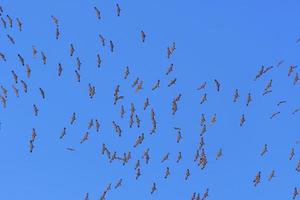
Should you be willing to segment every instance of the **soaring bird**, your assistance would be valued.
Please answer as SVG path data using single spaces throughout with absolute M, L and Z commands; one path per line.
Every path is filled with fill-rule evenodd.
M 299 77 L 298 72 L 296 72 L 293 83 L 293 85 L 296 85 L 299 80 Z
M 281 113 L 279 111 L 277 112 L 272 113 L 272 116 L 271 114 L 270 119 L 272 119 Z
M 160 80 L 156 80 L 158 81 L 153 85 L 152 90 L 153 91 L 157 89 L 160 85 Z
M 12 85 L 13 90 L 17 98 L 18 96 L 19 98 L 19 90 L 15 87 L 17 86 Z
M 46 65 L 47 58 L 44 52 L 42 50 L 41 52 L 42 60 L 44 65 Z
M 129 67 L 127 65 L 125 68 L 124 75 L 124 79 L 127 79 L 130 73 Z
M 216 89 L 219 93 L 220 89 L 220 84 L 218 80 L 214 79 L 215 85 L 216 85 Z
M 204 82 L 196 89 L 199 90 L 205 89 L 207 83 L 205 82 Z
M 233 97 L 233 102 L 236 102 L 239 97 L 240 97 L 238 89 L 236 89 Z
M 37 50 L 35 46 L 33 44 L 32 48 L 32 52 L 33 58 L 36 58 L 37 52 Z
M 76 58 L 76 63 L 78 71 L 80 71 L 81 65 L 82 65 L 81 61 L 79 57 Z
M 120 187 L 122 185 L 122 181 L 124 180 L 120 179 L 119 179 L 114 188 L 116 189 Z
M 20 32 L 22 31 L 22 28 L 23 24 L 19 18 L 16 18 L 17 24 L 18 27 Z
M 77 82 L 80 82 L 81 78 L 79 71 L 75 70 L 75 71 Z
M 34 141 L 30 140 L 29 145 L 29 152 L 32 153 L 33 152 L 34 144 L 33 146 L 33 142 Z
M 99 9 L 95 6 L 94 9 L 96 13 L 96 17 L 100 20 L 101 18 L 101 14 Z
M 151 195 L 152 194 L 157 190 L 155 181 L 152 185 L 151 191 Z
M 51 15 L 52 20 L 55 25 L 58 26 L 59 24 L 58 25 L 59 22 L 57 18 L 55 16 Z
M 35 116 L 38 116 L 39 109 L 38 108 L 34 103 L 33 105 L 33 109 Z
M 125 111 L 124 106 L 125 105 L 121 105 L 120 113 L 120 117 L 123 118 L 124 118 Z
M 245 120 L 246 122 L 245 117 L 243 113 L 240 118 L 240 126 L 244 126 L 243 125 L 245 122 Z
M 88 140 L 89 133 L 87 131 L 83 136 L 80 142 L 80 144 L 81 144 L 87 140 Z
M 2 84 L 0 87 L 5 98 L 7 98 L 8 91 Z
M 298 66 L 292 65 L 291 65 L 288 70 L 288 76 L 290 76 L 294 71 L 297 67 Z
M 290 154 L 289 160 L 292 160 L 294 158 L 295 152 L 294 148 L 292 148 Z
M 72 126 L 75 121 L 76 119 L 76 113 L 74 111 L 71 117 L 70 123 Z
M 61 133 L 60 138 L 61 139 L 63 139 L 66 134 L 66 128 L 64 127 Z
M 105 46 L 105 42 L 106 40 L 103 35 L 99 34 L 99 38 L 102 45 L 103 46 Z
M 178 152 L 178 154 L 176 162 L 177 164 L 182 158 L 182 153 L 180 152 Z
M 0 94 L 0 99 L 2 103 L 4 109 L 5 107 L 6 109 L 7 102 L 6 98 L 1 95 Z
M 58 63 L 58 69 L 57 67 L 58 73 L 59 78 L 60 77 L 62 73 L 63 69 L 61 63 Z
M 116 7 L 117 16 L 120 16 L 121 9 L 118 3 L 117 2 Z
M 70 46 L 70 56 L 72 57 L 75 51 L 74 45 L 71 43 Z
M 100 67 L 102 62 L 101 58 L 99 54 L 97 54 L 97 65 L 99 69 Z
M 110 51 L 113 52 L 114 52 L 114 44 L 110 39 Z
M 185 178 L 186 181 L 189 177 L 190 175 L 190 170 L 188 169 L 186 169 Z
M 6 62 L 7 61 L 6 58 L 5 54 L 1 53 L 0 54 L 0 59 Z
M 6 21 L 1 17 L 1 20 L 4 28 L 6 29 L 7 25 Z
M 12 72 L 13 78 L 16 84 L 18 83 L 18 77 L 14 70 L 10 71 Z
M 56 40 L 58 40 L 60 35 L 60 31 L 58 25 L 56 28 L 55 36 Z
M 44 100 L 45 98 L 45 93 L 43 89 L 41 88 L 39 88 L 40 94 L 41 95 Z
M 84 200 L 89 200 L 89 193 L 86 193 L 85 196 Z
M 294 188 L 293 197 L 291 198 L 295 199 L 296 199 L 296 198 L 299 194 L 299 189 L 296 187 Z
M 169 154 L 169 152 L 165 154 L 161 162 L 162 163 L 169 159 L 170 152 Z
M 95 120 L 96 126 L 96 131 L 99 132 L 100 128 L 100 123 L 98 119 Z
M 15 40 L 14 39 L 11 35 L 7 34 L 7 36 L 9 40 L 12 44 L 15 44 Z
M 27 78 L 30 78 L 31 72 L 30 66 L 27 64 L 26 67 L 26 72 Z
M 216 160 L 218 160 L 223 154 L 222 149 L 221 147 L 217 153 Z
M 272 170 L 271 174 L 269 175 L 268 180 L 271 181 L 274 176 L 275 178 L 275 170 Z
M 268 149 L 267 144 L 264 144 L 263 151 L 262 149 L 261 156 L 265 155 L 268 151 Z
M 250 106 L 249 105 L 252 100 L 252 98 L 251 93 L 248 93 L 246 106 Z
M 286 101 L 279 101 L 277 104 L 277 106 L 279 106 L 284 103 L 286 103 Z
M 201 98 L 200 104 L 203 104 L 206 100 L 207 102 L 207 93 L 205 93 Z
M 174 79 L 170 80 L 168 84 L 168 87 L 170 87 L 176 83 L 177 79 L 175 77 Z
M 149 98 L 147 97 L 144 103 L 144 108 L 143 108 L 145 111 L 150 104 L 149 101 Z
M 24 80 L 21 80 L 21 81 L 23 88 L 24 92 L 27 93 L 27 87 L 28 89 L 27 85 Z
M 253 181 L 255 187 L 260 183 L 261 179 L 261 172 L 259 171 L 256 175 Z
M 17 55 L 20 62 L 23 67 L 25 65 L 25 61 L 23 57 L 19 54 Z
M 7 17 L 10 28 L 12 28 L 13 22 L 12 18 L 8 15 L 5 16 Z
M 165 74 L 165 75 L 169 75 L 173 70 L 173 66 L 174 66 L 172 62 L 167 69 L 166 73 Z
M 168 178 L 169 174 L 170 176 L 170 170 L 168 166 L 165 171 L 164 179 L 165 177 L 165 179 Z
M 142 43 L 143 42 L 145 42 L 146 35 L 144 31 L 142 29 L 141 34 Z

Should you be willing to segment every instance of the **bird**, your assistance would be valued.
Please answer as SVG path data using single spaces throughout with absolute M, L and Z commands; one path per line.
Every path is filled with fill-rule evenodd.
M 12 85 L 13 90 L 17 98 L 18 96 L 19 98 L 19 90 L 15 87 L 17 86 Z
M 21 81 L 23 88 L 23 89 L 26 94 L 28 89 L 27 85 L 24 80 L 21 80 Z
M 37 52 L 37 50 L 35 46 L 33 44 L 32 48 L 32 52 L 33 58 L 36 58 Z
M 102 62 L 101 58 L 99 54 L 97 54 L 97 65 L 99 69 L 100 67 Z
M 27 78 L 30 78 L 31 72 L 30 66 L 27 64 L 26 67 L 26 74 Z
M 73 148 L 67 147 L 69 148 L 65 148 L 69 151 L 75 151 L 75 149 Z
M 271 181 L 274 176 L 275 178 L 275 170 L 272 170 L 271 174 L 269 175 L 268 180 Z
M 142 42 L 145 42 L 146 35 L 144 31 L 142 29 L 141 34 L 141 38 Z
M 39 109 L 38 108 L 34 103 L 33 105 L 33 109 L 35 117 L 36 116 L 38 116 Z
M 5 63 L 7 61 L 6 58 L 5 54 L 1 53 L 0 54 L 0 59 L 4 61 Z
M 152 194 L 157 190 L 155 181 L 152 185 L 151 191 L 151 195 Z
M 77 82 L 80 82 L 81 78 L 79 71 L 75 70 L 75 71 Z
M 14 39 L 11 35 L 7 34 L 7 36 L 9 40 L 12 44 L 15 44 L 15 40 Z
M 76 65 L 79 72 L 82 64 L 81 61 L 79 57 L 77 57 L 76 60 Z
M 221 147 L 217 153 L 216 160 L 217 160 L 222 156 L 223 152 L 222 153 L 222 149 Z
M 219 93 L 220 89 L 220 85 L 221 86 L 218 80 L 214 79 L 215 85 L 216 85 L 216 89 Z
M 169 152 L 165 154 L 161 162 L 162 163 L 169 159 L 170 152 L 169 154 Z
M 122 181 L 124 181 L 121 179 L 123 178 L 119 179 L 114 188 L 117 189 L 118 188 L 122 185 Z
M 144 103 L 144 106 L 143 108 L 145 111 L 150 104 L 149 101 L 149 98 L 147 97 Z
M 178 152 L 178 154 L 177 158 L 176 163 L 179 163 L 182 158 L 182 153 L 180 152 Z
M 296 199 L 297 195 L 299 195 L 299 191 L 297 187 L 294 188 L 293 197 L 291 198 Z
M 66 134 L 66 128 L 64 127 L 61 133 L 60 138 L 61 139 L 63 139 Z
M 205 82 L 207 81 L 203 82 L 201 85 L 200 83 L 200 86 L 196 89 L 199 90 L 205 89 L 207 83 Z
M 58 25 L 56 28 L 55 36 L 56 40 L 58 40 L 60 35 L 60 31 Z
M 260 181 L 261 177 L 261 172 L 259 171 L 256 175 L 253 181 L 255 187 L 259 184 L 261 180 Z
M 4 29 L 8 28 L 7 27 L 7 24 L 5 20 L 1 17 L 1 19 Z
M 121 12 L 121 9 L 118 3 L 116 5 L 116 10 L 118 18 L 119 17 Z
M 72 57 L 75 51 L 74 45 L 71 43 L 70 46 L 70 56 Z
M 58 76 L 60 77 L 62 73 L 63 70 L 62 65 L 61 63 L 58 63 Z
M 169 75 L 173 70 L 174 65 L 173 64 L 172 62 L 167 69 L 166 73 L 165 74 L 165 75 Z
M 284 63 L 284 60 L 280 60 L 277 65 L 277 67 L 278 67 Z
M 52 20 L 55 25 L 58 26 L 59 25 L 59 21 L 58 20 L 55 16 L 51 15 Z
M 84 143 L 87 139 L 88 141 L 89 132 L 86 132 L 83 136 L 80 142 L 80 144 Z
M 124 79 L 127 79 L 130 73 L 129 67 L 127 65 L 125 68 L 124 75 Z
M 291 65 L 288 70 L 288 76 L 290 76 L 294 71 L 297 67 L 298 66 L 292 65 Z
M 205 93 L 201 98 L 200 104 L 203 104 L 206 100 L 207 102 L 207 93 Z
M 4 109 L 5 107 L 6 109 L 7 103 L 7 102 L 6 98 L 1 95 L 0 94 L 0 99 L 2 103 Z
M 47 58 L 44 52 L 42 50 L 41 52 L 42 60 L 44 65 L 46 65 Z
M 96 132 L 99 132 L 100 128 L 100 123 L 98 119 L 95 120 L 96 126 Z
M 299 80 L 299 77 L 298 72 L 296 72 L 293 83 L 293 85 L 296 85 Z
M 158 81 L 153 85 L 152 90 L 153 91 L 157 89 L 160 85 L 160 80 L 156 80 Z
M 168 166 L 165 171 L 165 173 L 164 178 L 167 179 L 170 174 L 170 170 Z
M 267 144 L 264 144 L 263 151 L 262 149 L 261 156 L 264 156 L 268 151 L 268 149 Z
M 22 31 L 22 28 L 23 24 L 19 18 L 16 18 L 17 24 L 18 27 L 20 32 Z
M 243 126 L 246 120 L 245 121 L 245 117 L 243 113 L 240 118 L 240 126 Z
M 25 64 L 24 58 L 19 54 L 18 53 L 18 57 L 20 62 L 23 67 Z
M 286 103 L 286 101 L 279 101 L 277 104 L 277 106 L 281 106 L 279 105 Z
M 76 119 L 76 113 L 74 111 L 73 114 L 72 113 L 70 124 L 73 125 Z
M 89 193 L 86 193 L 85 196 L 84 200 L 89 200 Z
M 292 160 L 294 158 L 295 152 L 294 148 L 292 148 L 290 152 L 290 155 L 289 160 Z
M 29 145 L 29 152 L 32 153 L 33 152 L 34 144 L 33 146 L 33 142 L 34 141 L 30 140 Z
M 233 98 L 233 102 L 236 102 L 239 97 L 240 97 L 238 89 L 235 89 L 234 97 Z
M 272 119 L 276 116 L 280 114 L 279 110 L 278 112 L 274 112 L 271 116 L 270 119 Z
M 101 14 L 99 9 L 95 6 L 94 9 L 96 13 L 96 17 L 100 20 L 101 18 Z
M 10 71 L 12 72 L 13 78 L 16 84 L 18 83 L 18 77 L 14 70 Z
M 43 99 L 45 99 L 45 93 L 43 89 L 41 88 L 39 88 L 40 94 Z
M 189 177 L 190 175 L 190 170 L 188 169 L 186 169 L 185 178 L 186 181 Z
M 8 15 L 5 16 L 7 17 L 10 28 L 12 28 L 13 22 L 12 18 Z
M 102 45 L 103 46 L 105 46 L 105 41 L 106 41 L 103 35 L 99 34 L 99 38 Z
M 176 83 L 177 79 L 175 77 L 174 79 L 170 80 L 168 84 L 168 87 L 170 87 Z
M 110 39 L 110 51 L 113 52 L 114 52 L 114 44 Z
M 251 93 L 248 93 L 246 106 L 249 106 L 250 102 L 252 102 L 252 98 Z

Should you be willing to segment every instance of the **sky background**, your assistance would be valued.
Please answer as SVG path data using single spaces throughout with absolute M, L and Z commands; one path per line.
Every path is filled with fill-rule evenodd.
M 300 85 L 293 86 L 294 74 L 287 76 L 289 65 L 298 65 L 300 46 L 295 42 L 300 35 L 299 10 L 300 2 L 295 0 L 251 1 L 199 1 L 193 0 L 135 1 L 108 1 L 10 0 L 1 2 L 4 12 L 14 19 L 13 28 L 0 28 L 0 51 L 6 54 L 7 62 L 0 61 L 0 83 L 8 89 L 7 109 L 0 108 L 0 199 L 51 200 L 83 199 L 86 192 L 90 193 L 90 199 L 99 199 L 107 184 L 123 179 L 123 187 L 108 192 L 106 199 L 159 199 L 190 199 L 193 192 L 202 194 L 209 187 L 209 199 L 221 200 L 256 199 L 291 199 L 294 187 L 300 187 L 300 175 L 295 169 L 299 159 L 300 145 L 295 143 L 299 139 L 300 115 L 291 115 L 294 109 L 300 107 Z M 218 121 L 205 132 L 205 150 L 209 161 L 203 171 L 193 161 L 195 151 L 198 146 L 200 130 L 200 117 L 204 112 L 208 121 L 216 112 Z M 106 144 L 108 148 L 119 153 L 131 151 L 132 159 L 124 166 L 118 162 L 108 163 L 106 158 L 100 154 L 102 142 Z M 20 98 L 15 97 L 11 86 L 14 82 L 11 73 L 13 69 L 28 85 L 28 94 L 23 93 L 20 82 L 16 85 L 20 90 Z M 90 133 L 89 140 L 80 145 L 80 139 L 87 129 L 90 118 L 99 118 L 102 130 L 98 133 L 93 129 Z M 143 111 L 145 97 L 149 97 L 151 106 L 155 110 L 158 126 L 155 135 L 149 135 L 151 128 L 150 109 Z M 128 128 L 130 102 L 135 104 L 141 123 L 141 128 Z M 115 44 L 115 53 L 110 53 L 108 46 L 102 47 L 98 37 L 100 33 Z M 274 69 L 257 81 L 252 81 L 262 65 L 269 66 L 273 65 Z M 19 64 L 17 54 L 21 54 L 32 69 L 31 77 L 27 80 L 25 67 Z M 113 106 L 114 87 L 119 84 L 124 100 Z M 172 117 L 171 102 L 180 92 L 182 96 L 176 115 Z M 131 85 L 136 77 L 144 81 L 143 89 L 136 95 Z M 32 129 L 36 128 L 37 136 L 33 153 L 29 153 L 28 147 Z M 61 36 L 59 40 L 55 39 L 55 26 L 50 18 L 52 14 L 59 19 Z M 81 83 L 75 82 L 76 56 L 81 58 Z M 141 160 L 141 178 L 135 180 L 134 166 L 137 159 Z M 136 149 L 132 148 L 137 136 L 145 132 L 145 141 Z M 150 164 L 146 165 L 140 158 L 146 148 L 150 148 Z M 177 145 L 174 126 L 182 127 L 183 140 Z M 169 60 L 166 56 L 166 48 L 176 41 L 176 50 Z M 112 127 L 113 120 L 120 124 L 123 136 L 118 138 Z M 263 90 L 271 78 L 273 82 L 272 93 L 262 97 Z M 252 182 L 258 170 L 262 172 L 261 184 L 254 188 Z M 92 100 L 88 95 L 88 83 L 96 85 L 96 94 Z M 23 21 L 23 31 L 19 33 L 15 21 L 17 16 Z M 238 88 L 241 96 L 237 103 L 232 102 L 234 90 Z M 125 119 L 121 119 L 119 114 L 121 103 L 126 107 Z M 263 157 L 259 156 L 264 144 L 268 144 L 269 152 Z M 124 66 L 129 66 L 130 74 L 127 80 L 123 80 Z M 160 78 L 162 87 L 152 92 L 151 87 Z M 60 61 L 63 67 L 62 77 L 57 77 L 57 65 Z M 207 80 L 207 89 L 197 92 L 197 86 Z M 167 180 L 163 179 L 165 167 L 170 167 L 171 174 Z M 254 101 L 246 108 L 246 98 L 250 91 Z M 101 10 L 102 20 L 97 20 L 93 6 Z M 41 50 L 47 55 L 47 64 L 43 66 L 40 54 Z M 77 121 L 71 127 L 70 119 L 73 112 L 77 112 Z M 217 92 L 214 85 L 214 78 L 221 82 L 221 91 Z M 238 126 L 241 114 L 245 114 L 246 121 L 243 127 Z M 169 76 L 165 75 L 166 69 L 173 62 L 174 70 Z M 153 181 L 157 183 L 157 192 L 151 196 L 150 192 Z M 74 58 L 69 56 L 69 43 L 75 46 Z M 33 115 L 33 104 L 39 105 L 39 117 Z M 101 68 L 97 68 L 96 57 L 98 52 L 102 58 Z M 63 127 L 68 128 L 64 141 L 59 139 Z M 167 87 L 168 81 L 177 77 L 177 83 L 171 88 Z M 288 161 L 291 147 L 295 148 L 295 159 Z M 12 45 L 6 37 L 7 32 L 14 37 L 16 44 Z M 208 94 L 206 103 L 200 105 L 200 99 L 204 92 Z M 188 181 L 183 180 L 187 167 L 192 172 Z M 223 157 L 216 162 L 216 152 L 223 148 Z M 168 151 L 171 159 L 163 163 L 159 162 Z M 32 56 L 32 45 L 36 46 L 38 53 L 36 60 Z M 121 17 L 116 16 L 116 2 L 121 6 Z M 146 33 L 146 41 L 142 44 L 140 36 L 141 29 Z M 44 101 L 39 94 L 39 86 L 47 93 Z M 272 181 L 266 180 L 274 168 L 276 175 Z M 177 154 L 181 150 L 183 159 L 180 163 L 176 163 Z M 270 115 L 278 110 L 282 113 L 270 121 Z M 286 104 L 276 107 L 280 100 L 287 100 Z M 285 60 L 281 67 L 276 67 L 279 60 Z M 74 152 L 66 151 L 67 146 L 75 148 Z

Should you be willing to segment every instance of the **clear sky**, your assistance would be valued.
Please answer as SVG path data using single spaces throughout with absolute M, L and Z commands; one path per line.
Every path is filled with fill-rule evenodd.
M 0 199 L 15 200 L 81 200 L 88 191 L 90 199 L 99 199 L 106 186 L 112 182 L 112 188 L 106 195 L 106 199 L 155 199 L 159 200 L 172 199 L 179 200 L 190 199 L 193 192 L 203 194 L 209 187 L 209 199 L 220 200 L 240 200 L 291 199 L 295 187 L 300 187 L 300 174 L 296 171 L 297 163 L 300 158 L 299 130 L 300 113 L 292 115 L 293 110 L 300 107 L 300 83 L 293 85 L 293 80 L 298 69 L 288 78 L 288 67 L 299 63 L 300 44 L 296 42 L 300 35 L 299 10 L 300 2 L 295 0 L 251 1 L 222 1 L 190 0 L 114 1 L 10 0 L 1 2 L 3 19 L 8 22 L 7 13 L 13 20 L 13 28 L 0 26 L 0 52 L 5 54 L 7 61 L 0 60 L 0 84 L 8 89 L 7 109 L 0 108 Z M 202 112 L 207 118 L 207 131 L 204 136 L 208 164 L 203 171 L 192 161 L 199 142 L 201 129 L 200 120 Z M 109 162 L 101 153 L 102 143 L 122 157 L 124 152 L 131 151 L 132 158 L 124 167 L 120 161 Z M 95 129 L 89 130 L 89 139 L 80 145 L 80 141 L 91 118 L 100 120 L 101 126 L 99 134 Z M 129 127 L 130 103 L 134 103 L 137 113 L 141 120 L 141 127 Z M 252 81 L 262 65 L 275 67 L 256 81 Z M 156 112 L 157 130 L 153 135 L 148 134 L 152 127 L 150 112 L 151 107 Z M 17 54 L 22 55 L 31 68 L 31 78 L 26 78 L 26 68 L 20 64 Z M 75 81 L 76 57 L 80 57 L 82 65 L 80 70 L 81 82 Z M 120 85 L 120 94 L 125 97 L 113 106 L 113 96 L 116 85 Z M 145 82 L 137 95 L 131 85 L 137 77 Z M 36 129 L 37 136 L 34 142 L 33 152 L 29 154 L 29 144 L 32 128 Z M 181 92 L 177 114 L 172 115 L 172 100 Z M 136 181 L 134 167 L 137 159 L 141 160 L 141 177 Z M 55 15 L 59 21 L 60 38 L 56 40 L 55 35 L 56 27 L 50 16 Z M 176 41 L 176 49 L 169 60 L 166 55 L 166 48 Z M 133 148 L 136 138 L 144 132 L 146 138 L 137 148 Z M 182 128 L 182 140 L 177 144 L 174 126 Z M 113 119 L 122 129 L 122 137 L 118 137 L 112 126 Z M 150 160 L 148 165 L 141 157 L 146 148 L 150 148 Z M 263 90 L 272 78 L 272 93 L 262 96 Z M 257 187 L 253 187 L 253 178 L 261 170 L 261 182 Z M 88 83 L 97 87 L 94 98 L 89 98 Z M 149 108 L 145 112 L 142 107 L 147 96 L 151 102 Z M 17 29 L 16 17 L 24 23 L 22 33 Z M 120 178 L 124 180 L 121 188 L 115 190 L 113 186 Z M 234 90 L 239 89 L 240 97 L 237 102 L 233 103 Z M 61 77 L 57 75 L 57 63 L 62 63 L 63 71 Z M 11 74 L 12 69 L 17 73 L 19 81 L 16 85 Z M 221 83 L 220 93 L 215 90 L 214 78 Z M 116 2 L 121 6 L 121 17 L 116 17 Z M 99 33 L 106 37 L 106 46 L 101 46 Z M 165 75 L 167 68 L 173 62 L 174 70 L 169 75 Z M 131 70 L 127 80 L 123 76 L 126 65 Z M 161 87 L 151 92 L 152 87 L 159 78 Z M 38 49 L 37 58 L 32 57 L 32 44 Z M 24 93 L 20 80 L 27 82 L 28 92 Z M 126 109 L 123 120 L 119 115 L 121 104 Z M 241 114 L 245 115 L 246 121 L 242 128 L 239 124 Z M 206 81 L 208 86 L 203 90 L 197 90 L 198 85 Z M 42 65 L 41 50 L 46 54 L 47 64 Z M 77 113 L 77 120 L 70 126 L 72 112 Z M 101 19 L 97 20 L 94 5 L 101 11 Z M 12 84 L 19 88 L 19 98 L 13 93 Z M 170 176 L 164 180 L 165 167 L 170 167 Z M 221 147 L 224 155 L 216 161 L 216 154 Z M 210 119 L 216 112 L 217 122 L 210 126 Z M 66 126 L 66 135 L 63 140 L 59 139 L 61 131 Z M 34 116 L 33 103 L 39 107 L 38 117 Z M 249 91 L 253 100 L 247 108 L 246 103 Z M 69 50 L 71 42 L 76 50 L 71 58 Z M 265 143 L 269 150 L 264 156 L 260 155 Z M 153 181 L 157 186 L 157 192 L 150 194 Z M 101 68 L 97 67 L 97 54 L 101 54 Z M 295 148 L 294 160 L 289 160 L 291 148 Z M 178 151 L 182 151 L 182 161 L 176 163 Z M 15 39 L 15 44 L 10 43 L 6 34 L 10 34 Z M 207 92 L 207 101 L 200 105 L 201 97 Z M 169 161 L 161 163 L 163 156 L 169 152 Z M 141 41 L 140 30 L 146 33 L 145 43 Z M 40 87 L 44 89 L 46 98 L 42 99 L 39 92 Z M 113 54 L 109 49 L 109 39 L 115 46 Z M 175 86 L 168 87 L 169 80 L 177 79 Z M 188 180 L 184 180 L 186 168 L 191 174 Z M 270 181 L 266 180 L 274 169 L 275 177 Z M 271 120 L 271 114 L 278 111 L 282 112 Z M 287 103 L 276 106 L 280 100 Z M 69 147 L 74 148 L 73 152 L 65 149 Z M 283 64 L 277 67 L 277 63 L 282 60 Z

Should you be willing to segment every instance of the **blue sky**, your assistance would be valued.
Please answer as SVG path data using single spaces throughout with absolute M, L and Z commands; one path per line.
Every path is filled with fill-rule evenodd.
M 154 1 L 41 1 L 33 0 L 23 1 L 11 0 L 1 2 L 5 21 L 7 13 L 14 20 L 12 28 L 0 29 L 0 51 L 6 55 L 7 62 L 0 61 L 1 85 L 8 89 L 7 109 L 0 108 L 0 199 L 50 200 L 83 199 L 87 191 L 91 199 L 99 199 L 105 187 L 110 183 L 114 184 L 122 177 L 123 185 L 118 189 L 109 191 L 106 199 L 190 199 L 193 192 L 202 194 L 209 187 L 209 199 L 291 199 L 294 187 L 300 187 L 299 173 L 295 170 L 299 159 L 299 122 L 300 114 L 292 115 L 293 110 L 300 107 L 299 98 L 300 83 L 293 85 L 293 79 L 298 69 L 291 76 L 287 77 L 289 65 L 299 65 L 299 47 L 296 41 L 299 37 L 298 10 L 300 3 L 294 0 L 255 1 L 198 1 L 194 0 L 180 1 L 176 0 Z M 203 171 L 192 161 L 198 145 L 201 128 L 200 119 L 202 112 L 208 121 L 216 112 L 218 121 L 213 126 L 207 125 L 207 132 L 204 136 L 208 164 Z M 117 161 L 110 163 L 101 154 L 102 143 L 120 155 L 131 150 L 132 158 L 126 166 Z M 86 142 L 79 144 L 91 118 L 101 120 L 100 134 L 92 129 Z M 141 119 L 141 128 L 129 128 L 130 102 L 135 104 L 136 112 Z M 15 70 L 19 78 L 28 84 L 28 94 L 24 93 L 20 83 L 14 84 L 10 70 Z M 256 82 L 252 80 L 262 65 L 275 67 Z M 156 111 L 157 131 L 153 136 L 149 134 L 151 128 L 150 107 Z M 26 79 L 26 68 L 19 63 L 17 54 L 21 54 L 32 69 L 31 77 Z M 113 106 L 113 91 L 119 83 L 120 94 L 126 97 L 117 104 Z M 137 95 L 131 85 L 137 77 L 145 82 L 142 89 Z M 178 112 L 173 117 L 171 107 L 173 98 L 181 93 L 182 97 L 178 104 Z M 55 39 L 55 28 L 50 15 L 57 16 L 61 34 L 59 40 Z M 81 61 L 81 83 L 76 82 L 75 72 L 77 55 Z M 37 136 L 34 145 L 33 153 L 29 153 L 29 144 L 32 128 L 36 128 Z M 134 166 L 137 159 L 141 160 L 141 178 L 136 180 Z M 132 145 L 141 133 L 145 133 L 145 141 L 135 150 Z M 176 41 L 176 50 L 169 60 L 166 56 L 166 48 Z M 150 147 L 150 164 L 146 164 L 141 159 L 142 152 Z M 173 126 L 181 127 L 183 139 L 178 145 Z M 118 137 L 111 126 L 114 119 L 122 129 L 122 137 Z M 258 170 L 262 172 L 261 183 L 255 188 L 252 182 Z M 273 80 L 272 93 L 262 96 L 265 87 L 271 78 Z M 96 94 L 92 100 L 88 95 L 88 83 L 96 86 Z M 239 89 L 241 96 L 236 104 L 232 102 L 234 90 Z M 23 31 L 19 33 L 15 20 L 18 16 L 23 23 Z M 57 63 L 62 63 L 63 68 L 62 77 L 57 76 Z M 123 76 L 126 65 L 131 69 L 128 79 L 124 81 Z M 41 50 L 47 55 L 47 64 L 43 66 L 40 54 Z M 220 80 L 221 85 L 220 93 L 215 90 L 214 79 Z M 148 96 L 150 100 L 150 106 L 145 112 L 142 105 Z M 107 46 L 100 46 L 99 33 L 106 38 Z M 15 97 L 12 89 L 13 84 L 20 90 L 20 98 Z M 77 121 L 71 127 L 70 120 L 73 111 L 77 114 Z M 246 121 L 243 127 L 238 126 L 241 114 L 245 114 Z M 159 78 L 162 86 L 154 91 L 150 89 Z M 111 53 L 108 46 L 109 39 L 115 43 L 115 51 Z M 216 161 L 215 157 L 220 147 L 224 151 L 221 159 Z M 98 20 L 95 14 L 94 5 L 101 11 L 102 19 Z M 39 106 L 39 116 L 35 117 L 33 111 L 33 103 Z M 102 59 L 101 67 L 97 68 L 96 56 L 99 52 Z M 254 99 L 246 108 L 246 100 L 249 91 Z M 58 139 L 64 126 L 68 132 L 63 140 Z M 172 62 L 175 70 L 166 77 L 165 73 Z M 157 183 L 157 190 L 152 196 L 150 192 L 153 181 Z M 121 17 L 116 17 L 116 2 L 121 6 Z M 38 49 L 37 59 L 32 57 L 32 44 Z M 197 87 L 206 80 L 207 88 L 198 92 Z M 46 99 L 41 99 L 38 87 L 45 89 Z M 268 154 L 260 156 L 264 144 L 268 144 Z M 171 175 L 165 181 L 164 174 L 166 167 L 170 168 Z M 75 48 L 74 56 L 70 58 L 69 49 L 71 42 Z M 295 158 L 289 161 L 290 148 L 295 148 Z M 146 33 L 146 41 L 142 44 L 140 34 L 141 29 Z M 11 44 L 5 34 L 13 35 L 16 45 Z M 120 118 L 120 107 L 123 103 L 126 117 Z M 191 175 L 188 181 L 184 180 L 186 169 L 190 169 Z M 175 163 L 179 150 L 183 157 L 181 163 Z M 161 159 L 169 151 L 170 156 L 168 161 L 161 163 Z M 276 175 L 271 181 L 266 180 L 274 168 Z M 207 92 L 207 102 L 200 104 L 201 96 Z M 167 83 L 177 77 L 177 83 L 169 88 Z M 281 111 L 276 118 L 270 120 L 271 113 Z M 279 60 L 285 60 L 281 67 L 276 67 Z M 280 106 L 275 105 L 282 100 L 288 101 Z M 75 148 L 74 152 L 66 151 L 67 147 Z

